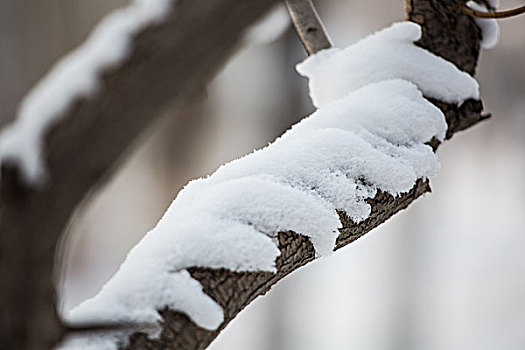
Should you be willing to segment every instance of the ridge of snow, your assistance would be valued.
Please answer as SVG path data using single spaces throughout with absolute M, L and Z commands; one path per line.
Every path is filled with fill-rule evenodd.
M 312 99 L 321 107 L 297 124 L 270 145 L 222 166 L 210 176 L 190 182 L 178 195 L 159 222 L 131 251 L 119 270 L 97 295 L 76 307 L 67 318 L 69 322 L 122 322 L 153 323 L 160 318 L 157 310 L 168 307 L 186 314 L 198 325 L 207 329 L 217 329 L 223 321 L 223 309 L 202 291 L 202 287 L 187 271 L 188 267 L 225 268 L 235 271 L 276 271 L 275 263 L 280 254 L 276 237 L 279 232 L 291 230 L 309 237 L 319 257 L 332 254 L 341 223 L 336 210 L 342 210 L 357 223 L 369 217 L 371 209 L 366 200 L 374 197 L 379 190 L 396 196 L 411 190 L 418 179 L 436 175 L 439 169 L 439 161 L 427 143 L 434 138 L 443 141 L 447 127 L 443 113 L 423 97 L 423 93 L 428 96 L 447 96 L 449 101 L 461 102 L 461 98 L 477 97 L 477 82 L 451 64 L 411 44 L 421 35 L 418 25 L 404 22 L 396 24 L 344 50 L 326 50 L 307 59 L 298 69 L 309 74 Z M 406 71 L 406 66 L 400 63 L 406 49 L 430 67 L 424 69 L 415 64 L 414 72 L 429 74 L 424 79 Z M 372 53 L 389 59 L 370 59 Z M 362 72 L 383 72 L 369 76 Z M 348 52 L 359 58 L 348 57 Z
M 482 32 L 482 38 L 481 42 L 482 48 L 487 49 L 491 49 L 495 47 L 499 41 L 500 29 L 496 19 L 487 19 L 474 17 L 476 23 L 480 28 Z M 482 12 L 490 12 L 486 5 L 482 5 L 474 1 L 469 1 L 465 4 L 474 10 Z M 497 8 L 499 4 L 499 0 L 492 0 L 488 2 L 493 8 Z
M 468 74 L 460 71 L 451 63 L 413 44 L 421 37 L 421 29 L 416 23 L 408 22 L 399 22 L 370 36 L 344 49 L 334 48 L 324 50 L 308 58 L 297 66 L 297 71 L 302 75 L 309 78 L 309 90 L 314 106 L 321 107 L 332 101 L 342 98 L 347 94 L 368 84 L 384 80 L 395 79 L 402 79 L 410 81 L 416 85 L 426 96 L 450 103 L 459 103 L 470 98 L 479 99 L 479 87 L 475 79 Z M 434 74 L 437 70 L 441 74 Z
M 48 129 L 63 118 L 66 111 L 78 98 L 95 93 L 100 83 L 100 73 L 122 61 L 129 53 L 134 35 L 140 30 L 150 24 L 163 20 L 170 10 L 172 0 L 133 0 L 128 6 L 114 11 L 104 17 L 95 28 L 89 37 L 83 44 L 56 63 L 43 79 L 35 86 L 23 100 L 19 108 L 17 118 L 0 132 L 0 162 L 7 160 L 15 161 L 20 165 L 22 178 L 29 184 L 41 184 L 45 181 L 46 171 L 42 158 L 43 136 Z

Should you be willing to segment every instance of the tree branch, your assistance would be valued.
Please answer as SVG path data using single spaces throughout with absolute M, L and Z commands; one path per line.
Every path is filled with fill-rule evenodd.
M 214 299 L 224 310 L 225 321 L 217 330 L 209 331 L 199 327 L 185 315 L 177 311 L 166 309 L 160 311 L 163 318 L 162 333 L 158 339 L 151 339 L 139 331 L 130 337 L 130 344 L 125 348 L 130 350 L 149 349 L 204 349 L 227 325 L 242 309 L 258 296 L 266 293 L 277 281 L 315 258 L 314 248 L 308 239 L 293 232 L 279 232 L 279 247 L 281 254 L 276 263 L 277 273 L 261 272 L 248 272 L 238 273 L 223 269 L 193 268 L 189 270 L 192 276 L 202 284 L 204 291 Z M 408 19 L 420 24 L 423 29 L 423 37 L 417 44 L 452 62 L 461 69 L 474 74 L 480 47 L 481 30 L 452 2 L 437 0 L 408 0 L 406 10 Z M 419 180 L 411 191 L 396 197 L 380 191 L 373 199 L 369 200 L 372 210 L 370 217 L 357 225 L 343 213 L 339 213 L 343 226 L 337 241 L 336 250 L 356 240 L 407 206 L 430 189 L 427 181 Z M 445 114 L 449 126 L 447 138 L 459 131 L 467 128 L 484 119 L 481 115 L 482 106 L 481 101 L 468 100 L 464 102 L 461 107 L 437 101 L 433 101 Z
M 265 13 L 278 0 L 263 0 L 254 2 L 230 0 L 213 0 L 197 2 L 189 0 L 177 0 L 171 13 L 164 22 L 141 30 L 134 39 L 130 55 L 121 65 L 103 73 L 102 83 L 96 94 L 76 101 L 59 123 L 46 134 L 44 151 L 49 172 L 49 183 L 42 189 L 30 189 L 21 181 L 17 163 L 5 162 L 1 165 L 0 226 L 0 274 L 2 278 L 0 285 L 0 349 L 50 349 L 64 332 L 55 309 L 56 301 L 54 288 L 53 269 L 55 262 L 55 247 L 75 208 L 95 186 L 108 176 L 125 151 L 139 135 L 156 121 L 160 112 L 174 101 L 181 105 L 204 87 L 241 42 L 243 30 Z
M 520 15 L 525 13 L 525 5 L 520 7 L 508 10 L 503 11 L 491 12 L 484 12 L 475 10 L 464 4 L 461 7 L 462 11 L 471 16 L 479 18 L 488 19 L 500 19 L 507 18 Z
M 311 0 L 285 0 L 286 4 L 288 8 L 292 21 L 302 43 L 309 55 L 311 55 L 321 50 L 329 48 L 332 46 L 330 40 L 318 15 L 313 5 Z

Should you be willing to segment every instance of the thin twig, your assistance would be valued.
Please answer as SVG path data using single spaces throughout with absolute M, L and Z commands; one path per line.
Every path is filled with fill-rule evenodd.
M 309 55 L 315 54 L 317 52 L 324 49 L 330 48 L 332 45 L 324 27 L 311 1 L 312 0 L 285 0 L 287 6 L 295 28 L 305 48 Z
M 463 12 L 474 17 L 488 19 L 498 19 L 507 18 L 519 15 L 525 13 L 525 5 L 514 9 L 504 11 L 494 12 L 484 12 L 475 10 L 471 8 L 464 4 L 460 6 Z

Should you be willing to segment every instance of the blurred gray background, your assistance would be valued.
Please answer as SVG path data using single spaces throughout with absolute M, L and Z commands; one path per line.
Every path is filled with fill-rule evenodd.
M 313 263 L 290 276 L 240 314 L 212 345 L 213 350 L 238 349 L 264 350 L 355 349 L 525 349 L 525 186 L 525 16 L 500 21 L 502 39 L 495 49 L 483 52 L 478 70 L 485 109 L 494 114 L 492 119 L 456 136 L 438 150 L 443 170 L 432 181 L 433 192 L 368 235 L 330 257 Z M 265 145 L 313 109 L 307 97 L 306 82 L 295 73 L 294 65 L 306 56 L 291 28 L 277 42 L 261 45 L 248 45 L 239 51 L 210 85 L 205 95 L 186 108 L 174 106 L 166 112 L 166 120 L 145 136 L 111 182 L 79 211 L 72 223 L 67 241 L 67 268 L 60 275 L 61 309 L 66 312 L 85 298 L 94 295 L 116 270 L 128 251 L 158 220 L 181 187 L 191 179 L 209 174 L 221 164 Z M 27 91 L 49 68 L 55 60 L 82 41 L 96 21 L 111 9 L 125 4 L 126 0 L 0 0 L 0 124 L 14 118 L 17 105 Z M 335 44 L 345 46 L 372 32 L 404 18 L 403 1 L 325 0 L 319 3 L 319 11 Z M 503 1 L 504 8 L 517 7 L 523 1 Z

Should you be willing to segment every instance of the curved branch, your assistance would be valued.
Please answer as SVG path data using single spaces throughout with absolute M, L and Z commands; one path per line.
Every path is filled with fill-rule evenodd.
M 311 55 L 321 50 L 329 48 L 332 46 L 330 40 L 322 23 L 313 5 L 311 0 L 285 0 L 286 4 L 288 8 L 292 21 L 302 43 L 309 55 Z
M 460 6 L 461 10 L 465 13 L 471 16 L 479 18 L 488 19 L 500 19 L 507 18 L 520 15 L 525 13 L 525 5 L 514 9 L 504 11 L 490 12 L 484 12 L 475 10 L 464 4 Z

